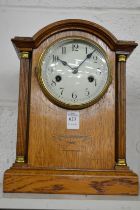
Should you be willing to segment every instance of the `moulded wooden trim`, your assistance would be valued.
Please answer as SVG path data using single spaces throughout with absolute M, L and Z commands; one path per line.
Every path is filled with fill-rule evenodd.
M 64 194 L 85 194 L 108 195 L 138 195 L 138 176 L 131 171 L 116 171 L 118 170 L 110 171 L 95 171 L 87 172 L 89 171 L 84 172 L 80 171 L 52 171 L 41 169 L 42 170 L 34 169 L 24 169 L 20 168 L 16 169 L 12 168 L 5 172 L 4 179 L 4 192 L 15 192 L 38 193 L 52 193 L 57 194 L 55 193 Z
M 52 23 L 38 31 L 33 37 L 15 37 L 12 41 L 18 51 L 28 50 L 30 51 L 33 49 L 38 47 L 41 43 L 54 34 L 70 30 L 75 30 L 82 31 L 95 35 L 102 40 L 109 46 L 111 50 L 116 51 L 124 51 L 130 54 L 137 45 L 138 44 L 133 41 L 129 41 L 117 40 L 117 38 L 105 28 L 95 23 L 86 20 L 76 19 L 65 19 L 67 20 L 63 20 Z

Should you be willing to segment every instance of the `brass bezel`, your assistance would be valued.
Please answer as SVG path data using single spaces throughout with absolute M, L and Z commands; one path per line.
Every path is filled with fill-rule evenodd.
M 37 75 L 39 83 L 42 89 L 44 94 L 48 97 L 50 101 L 59 106 L 66 109 L 76 110 L 86 108 L 94 104 L 99 101 L 100 98 L 104 95 L 112 81 L 111 74 L 110 66 L 107 54 L 106 53 L 102 47 L 94 41 L 90 39 L 86 38 L 82 36 L 67 36 L 69 37 L 65 37 L 59 38 L 49 45 L 44 51 L 39 58 Z M 101 92 L 95 98 L 90 101 L 86 103 L 78 104 L 71 104 L 63 102 L 58 99 L 55 98 L 49 91 L 44 83 L 43 79 L 41 75 L 42 67 L 41 69 L 43 59 L 44 57 L 47 53 L 50 48 L 58 42 L 62 40 L 67 40 L 69 39 L 77 39 L 85 41 L 91 44 L 96 46 L 96 47 L 104 56 L 104 57 L 106 60 L 108 68 L 108 77 L 105 85 Z

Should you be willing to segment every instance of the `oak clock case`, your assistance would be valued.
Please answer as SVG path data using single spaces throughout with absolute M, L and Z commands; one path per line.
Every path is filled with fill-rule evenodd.
M 38 32 L 32 37 L 15 37 L 12 41 L 15 47 L 20 60 L 20 77 L 17 136 L 16 161 L 11 168 L 6 171 L 4 175 L 4 192 L 12 192 L 78 194 L 133 195 L 138 195 L 138 176 L 132 171 L 129 168 L 126 161 L 126 112 L 125 108 L 126 104 L 126 81 L 125 77 L 126 65 L 126 61 L 137 45 L 135 42 L 118 40 L 108 31 L 104 28 L 94 23 L 88 21 L 75 19 L 69 19 L 56 22 L 45 27 Z M 74 129 L 69 126 L 68 118 L 74 114 L 78 120 L 79 126 Z

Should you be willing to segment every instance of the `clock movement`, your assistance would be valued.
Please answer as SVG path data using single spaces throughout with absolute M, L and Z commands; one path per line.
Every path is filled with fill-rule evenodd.
M 122 41 L 118 40 L 108 31 L 104 28 L 94 23 L 88 21 L 76 19 L 69 19 L 56 22 L 45 27 L 38 32 L 32 37 L 15 37 L 12 41 L 15 47 L 20 60 L 19 104 L 18 109 L 17 141 L 16 156 L 16 160 L 12 167 L 5 172 L 4 177 L 4 192 L 58 193 L 65 194 L 103 194 L 138 195 L 138 177 L 128 166 L 126 162 L 126 60 L 138 44 L 132 41 Z

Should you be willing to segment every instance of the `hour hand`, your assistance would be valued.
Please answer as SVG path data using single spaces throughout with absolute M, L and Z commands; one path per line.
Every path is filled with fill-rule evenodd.
M 73 69 L 67 62 L 62 60 L 58 57 L 58 60 L 65 66 L 67 66 L 73 70 Z
M 65 66 L 69 65 L 67 63 L 67 62 L 62 60 L 58 57 L 58 60 Z

